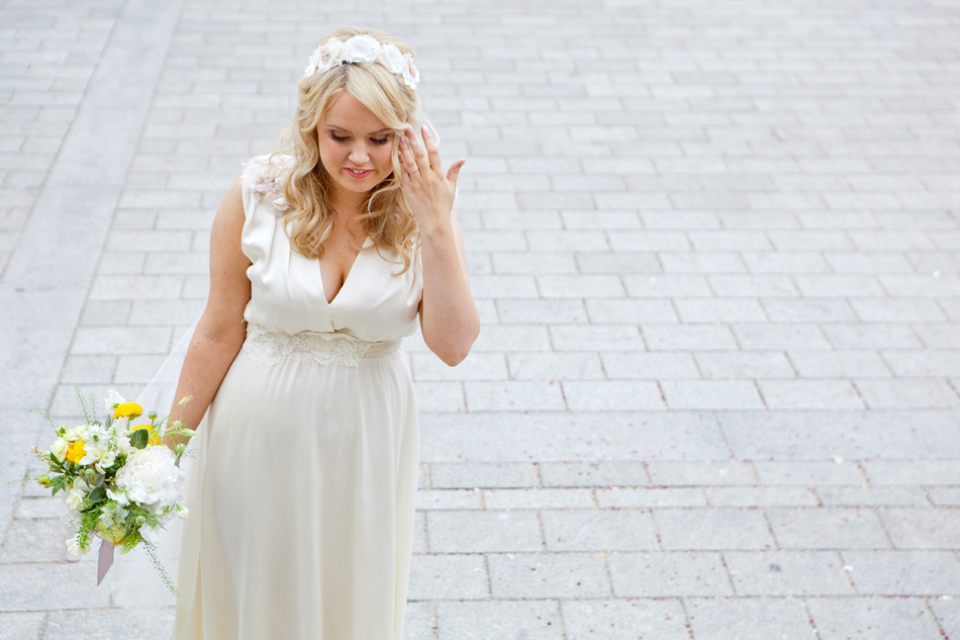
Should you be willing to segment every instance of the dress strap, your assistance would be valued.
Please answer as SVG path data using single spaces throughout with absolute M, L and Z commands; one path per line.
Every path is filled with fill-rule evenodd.
M 242 349 L 252 360 L 263 365 L 275 365 L 290 357 L 308 357 L 320 364 L 338 363 L 354 367 L 363 359 L 377 358 L 396 353 L 401 348 L 402 340 L 371 342 L 365 341 L 343 333 L 305 331 L 297 334 L 270 331 L 258 324 L 247 323 L 247 334 Z

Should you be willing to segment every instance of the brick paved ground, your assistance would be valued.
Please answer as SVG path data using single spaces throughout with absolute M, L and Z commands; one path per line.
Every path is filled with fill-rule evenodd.
M 950 0 L 820 0 L 420 1 L 320 2 L 180 0 L 0 0 L 0 623 L 0 639 L 124 638 L 104 592 L 92 589 L 94 566 L 64 558 L 57 504 L 13 483 L 29 466 L 28 447 L 48 440 L 34 407 L 62 417 L 74 413 L 73 388 L 98 393 L 111 386 L 133 397 L 203 305 L 211 215 L 246 157 L 267 150 L 291 111 L 292 86 L 319 36 L 341 23 L 382 26 L 417 46 L 425 101 L 444 138 L 445 161 L 465 156 L 459 211 L 484 328 L 473 355 L 457 369 L 447 369 L 414 338 L 407 343 L 421 403 L 421 485 L 406 637 L 418 640 L 549 640 L 960 639 L 960 270 L 960 6 Z

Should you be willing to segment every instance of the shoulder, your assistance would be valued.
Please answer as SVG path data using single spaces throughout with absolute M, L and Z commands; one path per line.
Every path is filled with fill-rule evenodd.
M 265 155 L 254 156 L 244 163 L 240 179 L 241 186 L 244 191 L 269 199 L 280 212 L 287 208 L 282 193 L 282 181 L 286 174 L 294 166 L 294 156 L 287 154 L 263 154 Z

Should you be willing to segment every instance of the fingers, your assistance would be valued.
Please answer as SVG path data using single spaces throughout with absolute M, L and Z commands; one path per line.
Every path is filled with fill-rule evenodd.
M 412 127 L 408 126 L 404 131 L 401 141 L 406 141 L 405 156 L 409 152 L 421 173 L 425 173 L 432 168 L 438 175 L 442 169 L 439 160 L 439 153 L 434 142 L 430 136 L 428 131 L 425 126 L 421 130 L 424 136 L 423 141 L 416 135 Z M 432 146 L 432 154 L 424 144 Z
M 465 165 L 465 160 L 460 160 L 451 165 L 451 166 L 447 173 L 447 179 L 456 187 L 457 178 L 461 169 Z
M 427 127 L 423 126 L 421 130 L 422 135 L 427 154 L 430 167 L 439 173 L 442 172 L 442 164 L 438 147 L 435 140 Z
M 401 166 L 404 171 L 412 176 L 419 173 L 419 168 L 415 158 L 415 155 L 411 148 L 411 144 L 407 140 L 406 134 L 400 137 L 398 148 L 398 153 Z

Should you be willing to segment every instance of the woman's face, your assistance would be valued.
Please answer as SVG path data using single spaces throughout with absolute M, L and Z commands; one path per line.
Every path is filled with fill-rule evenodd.
M 327 113 L 321 119 L 317 127 L 321 163 L 332 179 L 332 189 L 358 194 L 366 194 L 394 171 L 391 159 L 394 133 L 364 105 L 344 89 L 334 99 Z

